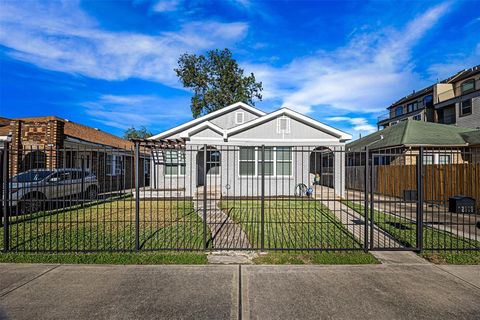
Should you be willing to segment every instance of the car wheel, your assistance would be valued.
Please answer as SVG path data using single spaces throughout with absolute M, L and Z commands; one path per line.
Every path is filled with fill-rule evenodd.
M 88 187 L 86 194 L 86 198 L 90 200 L 94 200 L 97 199 L 98 193 L 98 191 L 96 187 L 90 187 L 89 189 Z
M 30 196 L 28 196 L 21 200 L 20 205 L 20 212 L 26 214 L 32 213 L 44 210 L 45 206 L 45 198 L 40 196 L 34 195 Z

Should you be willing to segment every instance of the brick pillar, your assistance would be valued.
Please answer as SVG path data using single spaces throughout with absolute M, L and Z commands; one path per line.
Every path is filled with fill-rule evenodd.
M 14 175 L 18 173 L 19 167 L 22 157 L 22 146 L 23 148 L 21 136 L 22 132 L 22 120 L 11 120 L 10 125 L 11 131 L 12 137 L 11 135 L 10 152 L 10 175 Z
M 64 122 L 56 119 L 49 119 L 46 125 L 46 131 L 45 135 L 46 139 L 45 152 L 47 156 L 47 168 L 57 168 L 62 166 L 62 154 L 64 135 Z

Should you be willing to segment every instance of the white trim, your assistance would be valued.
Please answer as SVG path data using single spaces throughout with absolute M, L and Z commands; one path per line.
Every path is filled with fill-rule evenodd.
M 267 142 L 271 142 L 300 143 L 327 143 L 334 142 L 338 143 L 338 139 L 272 139 L 250 138 L 230 138 L 229 141 L 256 142 L 260 142 L 262 141 Z
M 266 122 L 279 116 L 287 115 L 294 119 L 307 124 L 315 128 L 325 132 L 333 135 L 339 139 L 343 141 L 349 140 L 353 139 L 351 135 L 340 130 L 334 128 L 318 121 L 286 108 L 282 108 L 278 110 L 256 119 L 245 123 L 236 127 L 226 130 L 226 137 L 239 132 L 244 131 L 250 128 L 255 126 Z
M 191 136 L 208 128 L 218 133 L 221 137 L 225 137 L 225 131 L 220 127 L 208 121 L 199 124 L 180 133 L 180 137 L 183 138 L 187 139 L 191 137 Z M 197 137 L 200 138 L 206 139 L 210 139 L 213 137 Z
M 265 116 L 266 113 L 256 108 L 242 102 L 238 102 L 233 104 L 198 118 L 178 126 L 170 129 L 148 138 L 148 140 L 154 140 L 164 138 L 180 131 L 183 129 L 184 130 L 197 124 L 224 114 L 229 112 L 237 108 L 242 108 L 260 117 Z

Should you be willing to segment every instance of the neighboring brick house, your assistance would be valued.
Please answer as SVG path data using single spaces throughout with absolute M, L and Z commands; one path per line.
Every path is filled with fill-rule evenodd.
M 53 116 L 45 116 L 43 117 L 15 118 L 16 119 L 0 118 L 0 144 L 9 140 L 10 176 L 29 169 L 44 168 L 82 168 L 82 163 L 85 170 L 91 171 L 98 177 L 102 192 L 134 188 L 134 172 L 133 143 L 97 129 Z M 139 169 L 140 185 L 144 186 L 148 179 L 148 157 L 141 157 Z

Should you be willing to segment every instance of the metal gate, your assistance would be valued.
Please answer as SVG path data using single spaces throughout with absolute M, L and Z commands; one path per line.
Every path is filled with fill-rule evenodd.
M 422 251 L 423 217 L 423 148 L 420 148 L 418 154 L 408 154 L 385 150 L 374 153 L 369 153 L 369 163 L 368 208 L 368 213 L 370 229 L 369 246 L 370 250 L 413 250 Z M 388 169 L 395 168 L 395 170 Z

